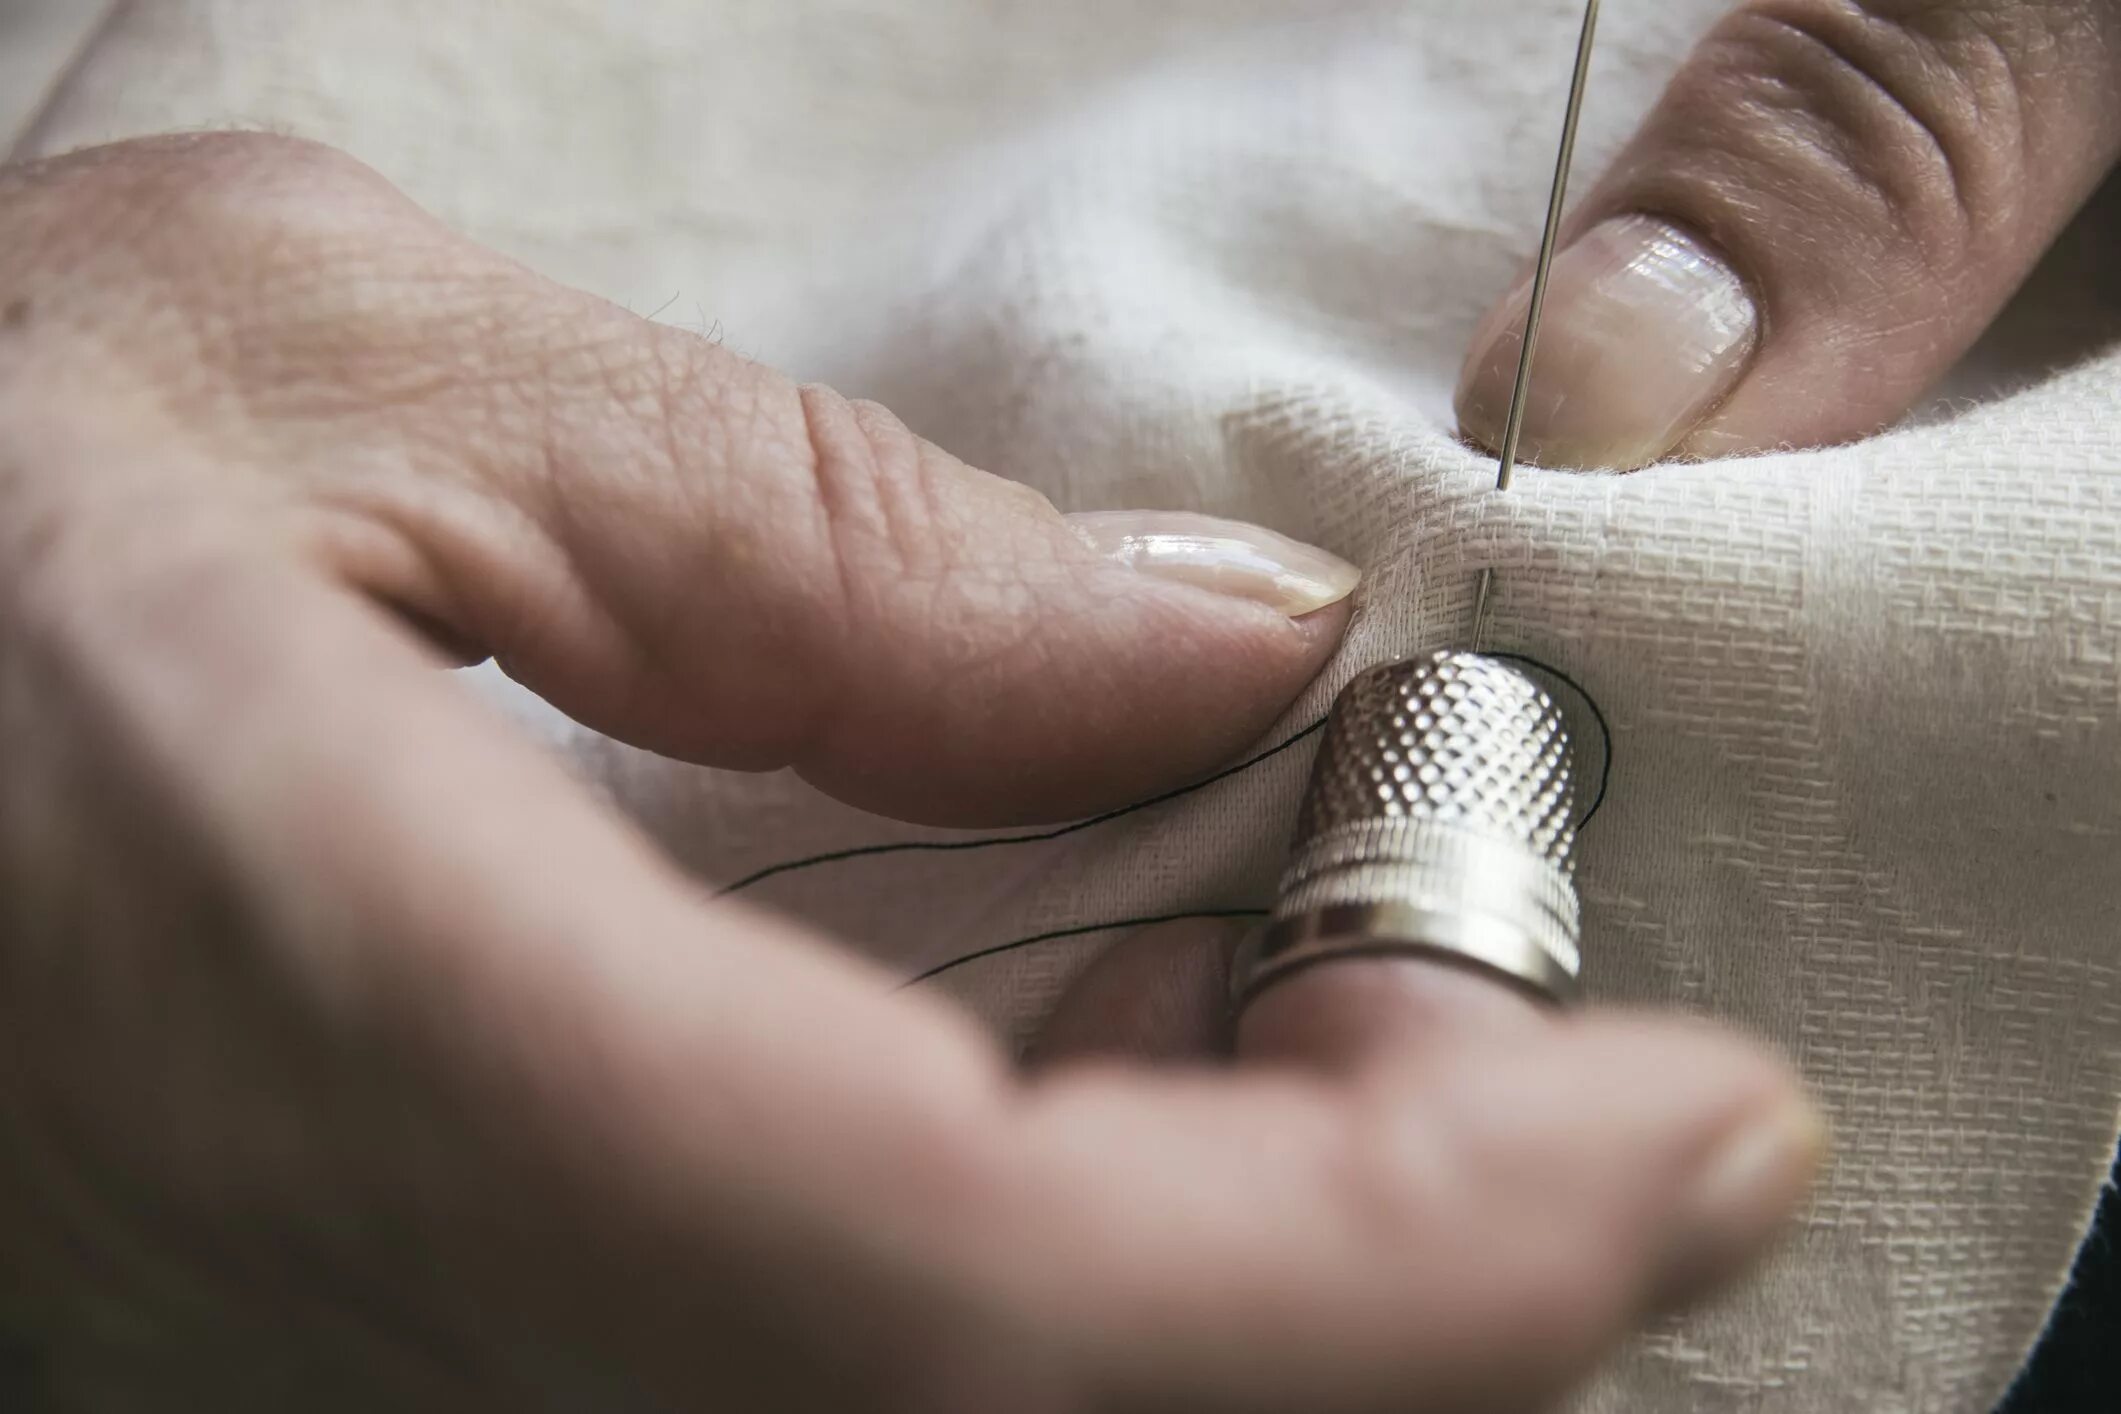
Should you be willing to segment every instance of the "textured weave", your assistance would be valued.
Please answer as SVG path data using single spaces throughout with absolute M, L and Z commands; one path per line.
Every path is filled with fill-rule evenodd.
M 1180 506 L 1254 518 L 1336 550 L 1370 574 L 1347 650 L 1273 738 L 1313 722 L 1357 670 L 1463 638 L 1479 568 L 1498 568 L 1490 642 L 1560 666 L 1594 694 L 1615 731 L 1610 800 L 1579 844 L 1587 981 L 1595 996 L 1700 1011 L 1769 1037 L 1794 1053 L 1831 1111 L 1838 1151 L 1796 1243 L 1743 1294 L 1638 1341 L 1584 1398 L 1591 1411 L 1987 1411 L 2050 1310 L 2113 1149 L 2121 1071 L 2121 413 L 2121 294 L 2087 223 L 1954 386 L 1969 398 L 1856 448 L 1606 477 L 1526 472 L 1508 497 L 1449 435 L 1448 393 L 1473 322 L 1530 253 L 1574 36 L 1572 4 L 1429 0 L 1380 8 L 1290 0 L 1051 4 L 1020 0 L 517 0 L 510 4 L 135 3 L 32 135 L 41 150 L 170 126 L 265 123 L 349 146 L 449 220 L 561 277 L 676 322 L 715 324 L 736 347 L 885 402 L 950 449 L 1078 507 Z M 1260 903 L 1272 886 L 1309 760 L 1301 749 L 1189 798 L 1042 846 L 860 859 L 772 881 L 758 890 L 913 972 L 994 942 L 1132 916 Z M 505 694 L 704 877 L 727 880 L 794 854 L 928 835 L 832 806 L 792 781 L 680 769 L 579 733 Z M 1587 169 L 1612 151 L 1717 6 L 1710 0 L 1610 6 L 1583 137 Z M 961 968 L 942 981 L 1019 1038 L 1108 935 L 1087 935 Z

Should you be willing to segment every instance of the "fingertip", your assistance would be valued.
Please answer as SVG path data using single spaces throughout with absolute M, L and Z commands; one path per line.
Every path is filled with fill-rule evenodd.
M 1572 234 L 1556 258 L 1525 413 L 1520 457 L 1537 465 L 1630 469 L 1673 456 L 1700 458 L 1829 445 L 1872 435 L 1899 421 L 1972 345 L 2121 154 L 2121 114 L 2110 46 L 2055 46 L 2045 14 L 2077 15 L 2085 6 L 1946 4 L 1892 9 L 1792 0 L 1740 0 L 1697 46 L 1602 180 L 1571 217 Z M 1522 284 L 1484 323 L 1462 377 L 1456 408 L 1468 440 L 1498 446 L 1515 380 L 1528 292 Z
M 1828 1128 L 1823 1118 L 1793 1085 L 1769 1097 L 1725 1133 L 1697 1165 L 1679 1205 L 1669 1221 L 1649 1280 L 1649 1308 L 1658 1311 L 1679 1308 L 1713 1292 L 1753 1267 L 1785 1230 L 1829 1153 Z
M 804 777 L 851 804 L 932 824 L 962 826 L 1025 824 L 1099 813 L 1215 775 L 1262 740 L 1331 656 L 1348 627 L 1357 572 L 1348 562 L 1256 527 L 1203 531 L 1203 517 L 1184 517 L 1185 534 L 1160 537 L 1130 515 L 1097 549 L 1056 516 L 979 548 L 965 594 L 926 595 L 923 605 L 859 645 L 864 689 L 797 760 Z M 940 596 L 950 612 L 939 622 L 934 607 Z
M 1782 1236 L 1825 1158 L 1827 1128 L 1795 1067 L 1775 1050 L 1697 1019 L 1614 1013 L 1583 1015 L 1553 1032 L 1542 1054 L 1525 1068 L 1491 1076 L 1490 1102 L 1516 1111 L 1523 1125 L 1571 1135 L 1566 1161 L 1582 1221 L 1605 1224 L 1605 1233 L 1582 1246 L 1582 1254 L 1632 1276 L 1633 1298 L 1622 1303 L 1629 1314 L 1672 1309 L 1731 1283 L 1750 1269 Z
M 1554 260 L 1532 382 L 1526 392 L 1520 456 L 1537 465 L 1631 470 L 1669 454 L 1725 400 L 1744 377 L 1760 341 L 1761 308 L 1750 287 L 1721 251 L 1669 220 L 1628 212 L 1599 223 L 1572 240 Z M 1530 288 L 1520 284 L 1484 323 L 1462 373 L 1456 403 L 1462 434 L 1489 449 L 1501 446 L 1523 344 Z
M 1247 1063 L 1291 1066 L 1363 1081 L 1422 1114 L 1429 1142 L 1454 1151 L 1453 1162 L 1478 1175 L 1482 1211 L 1464 1216 L 1476 1224 L 1521 1209 L 1541 1235 L 1521 1272 L 1495 1271 L 1500 1288 L 1534 1280 L 1537 1262 L 1584 1299 L 1555 1320 L 1616 1320 L 1685 1303 L 1736 1278 L 1774 1244 L 1824 1158 L 1827 1131 L 1793 1066 L 1773 1050 L 1697 1019 L 1643 1014 L 1559 1011 L 1479 970 L 1401 958 L 1350 959 L 1299 973 L 1256 996 L 1240 1018 L 1236 1049 Z
M 1352 592 L 1322 606 L 1294 617 L 1292 621 L 1305 651 L 1314 664 L 1314 673 L 1336 651 L 1344 638 L 1354 613 L 1354 600 Z
M 1187 512 L 1116 511 L 1079 513 L 1067 517 L 1069 528 L 1105 559 L 1157 580 L 1189 586 L 1268 608 L 1294 621 L 1344 603 L 1360 582 L 1360 570 L 1340 556 L 1262 526 Z

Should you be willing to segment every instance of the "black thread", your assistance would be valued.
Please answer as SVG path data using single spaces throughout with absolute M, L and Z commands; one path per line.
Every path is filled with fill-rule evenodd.
M 724 896 L 745 890 L 774 877 L 803 869 L 860 858 L 914 852 L 960 852 L 1044 842 L 1059 839 L 1182 798 L 1252 769 L 1289 750 L 1320 731 L 1327 724 L 1324 718 L 1257 756 L 1187 786 L 1074 823 L 1035 833 L 970 840 L 899 842 L 846 849 L 772 865 L 742 878 L 719 891 Z
M 1090 818 L 1038 832 L 970 840 L 917 841 L 855 847 L 775 864 L 743 877 L 719 891 L 722 896 L 733 895 L 778 876 L 820 866 L 863 858 L 909 853 L 965 852 L 1054 841 L 1177 800 L 1249 771 L 1286 752 L 1324 729 L 1329 718 L 1323 718 L 1260 754 L 1192 784 Z M 1609 790 L 1613 753 L 1613 737 L 1608 720 L 1594 696 L 1567 673 L 1529 655 L 1499 652 L 1485 655 L 1527 665 L 1546 672 L 1573 690 L 1586 703 L 1600 732 L 1602 752 L 1599 784 L 1591 804 L 1576 824 L 1578 831 L 1586 827 L 1602 808 Z
M 1269 916 L 1269 909 L 1233 909 L 1169 914 L 1070 927 L 994 945 L 935 966 L 900 984 L 900 990 L 922 984 L 963 965 L 1037 944 L 1103 932 L 1140 928 L 1181 921 L 1235 919 L 1257 919 Z
M 846 849 L 773 865 L 740 879 L 720 892 L 726 896 L 786 873 L 852 859 L 911 852 L 959 852 L 1043 842 L 1059 839 L 1179 799 L 1258 767 L 1321 731 L 1330 719 L 1322 718 L 1267 751 L 1197 782 L 1103 814 L 1046 831 L 976 840 L 903 842 Z M 916 986 L 970 963 L 1039 944 L 1092 934 L 1198 919 L 1254 919 L 1269 916 L 1265 909 L 1237 909 L 1162 915 L 1070 927 L 992 945 L 933 967 L 902 983 L 901 989 Z M 1530 666 L 1547 673 L 1574 691 L 1589 708 L 1601 736 L 1602 757 L 1598 788 L 1590 805 L 1576 825 L 1580 831 L 1596 816 L 1607 798 L 1612 768 L 1613 738 L 1609 722 L 1596 698 L 1569 674 L 1529 655 L 1499 652 L 1487 656 Z

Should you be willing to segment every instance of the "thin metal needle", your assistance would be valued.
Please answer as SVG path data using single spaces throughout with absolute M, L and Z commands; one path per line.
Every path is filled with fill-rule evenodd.
M 1599 13 L 1599 0 L 1587 0 L 1542 240 L 1528 306 L 1523 342 L 1503 439 L 1497 489 L 1508 490 L 1513 479 L 1538 334 L 1560 230 Z
M 1599 0 L 1586 0 L 1555 172 L 1528 305 L 1522 346 L 1502 444 L 1496 490 L 1509 490 L 1514 477 L 1537 339 L 1561 225 L 1598 20 Z M 1482 569 L 1476 594 L 1471 647 L 1477 652 L 1483 642 L 1494 573 L 1491 567 Z

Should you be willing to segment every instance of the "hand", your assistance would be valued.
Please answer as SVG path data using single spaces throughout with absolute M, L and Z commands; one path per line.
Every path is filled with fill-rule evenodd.
M 786 766 L 862 805 L 950 823 L 1075 815 L 1203 770 L 1255 738 L 1332 650 L 1353 572 L 1330 557 L 1249 527 L 1152 517 L 1068 521 L 1038 496 L 960 465 L 889 418 L 544 281 L 442 229 L 348 159 L 274 138 L 138 142 L 0 174 L 0 1319 L 51 1405 L 67 1408 L 1149 1410 L 1531 1409 L 1572 1382 L 1644 1313 L 1733 1274 L 1769 1240 L 1807 1180 L 1816 1139 L 1788 1072 L 1749 1047 L 1679 1023 L 1602 1016 L 1555 1022 L 1475 979 L 1402 964 L 1362 964 L 1286 985 L 1252 1009 L 1229 1069 L 1062 1063 L 1026 1078 L 963 1019 L 783 921 L 707 899 L 558 767 L 487 716 L 438 665 L 487 655 L 579 720 L 652 749 L 727 766 Z M 1101 974 L 1129 999 L 1160 994 L 1126 969 L 1213 966 L 1214 947 L 1192 935 L 1119 951 Z M 1125 1050 L 1126 1009 L 1091 1005 L 1055 1032 L 1054 1056 Z
M 1547 465 L 1635 468 L 1670 454 L 1709 456 L 1845 441 L 1878 431 L 1899 417 L 1968 350 L 2121 156 L 2121 2 L 2106 0 L 1746 0 L 1697 50 L 1640 132 L 1570 219 L 1554 271 L 1525 423 L 1524 455 Z M 1521 287 L 1494 309 L 1475 340 L 1457 395 L 1462 431 L 1490 448 L 1498 445 L 1515 371 L 1527 291 Z

